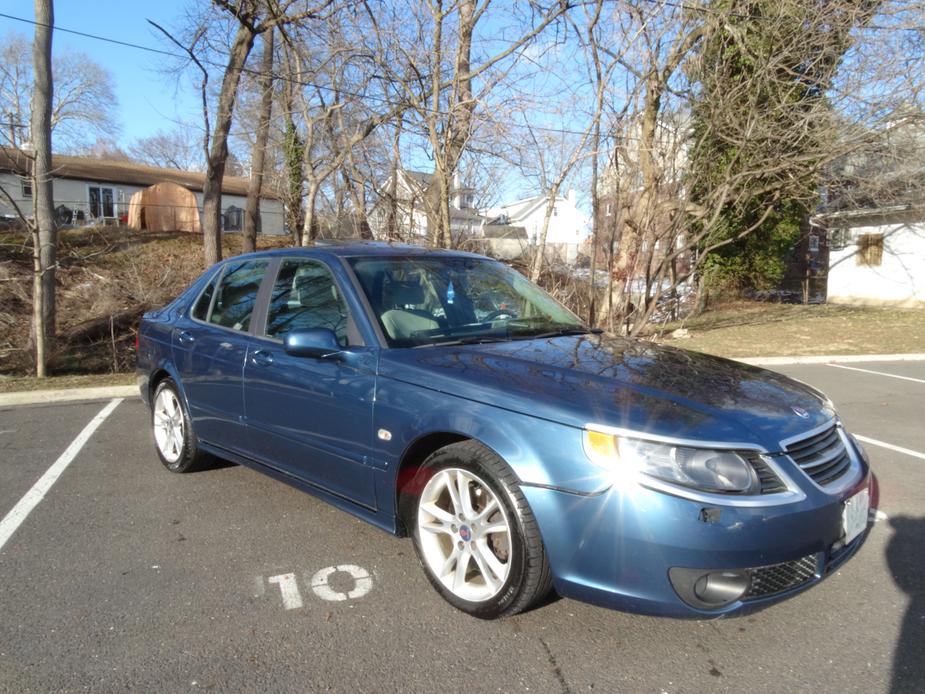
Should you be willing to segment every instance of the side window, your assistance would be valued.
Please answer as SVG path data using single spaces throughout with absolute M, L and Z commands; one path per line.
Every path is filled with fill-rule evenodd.
M 326 328 L 333 330 L 341 346 L 347 346 L 347 307 L 328 268 L 321 263 L 309 260 L 286 260 L 281 264 L 271 296 L 267 317 L 266 336 L 279 337 L 293 329 Z
M 268 263 L 266 260 L 256 260 L 227 265 L 218 285 L 215 298 L 208 322 L 241 331 L 248 331 L 255 300 Z
M 218 281 L 217 275 L 210 281 L 208 285 L 199 297 L 191 310 L 191 317 L 198 320 L 206 321 L 213 296 L 215 291 L 215 287 Z

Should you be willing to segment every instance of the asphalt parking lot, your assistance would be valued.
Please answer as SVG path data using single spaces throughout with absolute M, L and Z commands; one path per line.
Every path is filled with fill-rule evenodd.
M 880 486 L 880 517 L 860 553 L 822 584 L 785 602 L 747 617 L 714 621 L 677 621 L 624 614 L 562 599 L 501 622 L 485 623 L 452 610 L 427 583 L 409 540 L 396 539 L 312 497 L 245 468 L 230 465 L 184 476 L 167 473 L 155 455 L 145 408 L 137 398 L 116 405 L 0 550 L 0 691 L 294 691 L 775 692 L 801 690 L 855 692 L 922 692 L 925 682 L 925 362 L 783 366 L 776 369 L 822 389 L 834 400 L 849 430 L 864 437 Z M 106 401 L 0 409 L 0 517 L 6 516 L 106 405 Z

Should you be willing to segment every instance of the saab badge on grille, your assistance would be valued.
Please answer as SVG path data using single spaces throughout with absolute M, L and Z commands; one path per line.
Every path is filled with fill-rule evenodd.
M 791 410 L 798 416 L 805 419 L 809 417 L 809 413 L 804 409 L 798 406 L 791 406 Z

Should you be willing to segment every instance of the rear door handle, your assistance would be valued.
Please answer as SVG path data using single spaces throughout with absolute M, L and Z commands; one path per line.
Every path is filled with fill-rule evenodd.
M 180 331 L 178 334 L 178 341 L 182 344 L 189 344 L 195 341 L 195 337 L 187 331 Z
M 261 366 L 268 366 L 273 364 L 273 357 L 271 353 L 263 350 L 257 350 L 252 355 L 251 360 L 254 365 Z

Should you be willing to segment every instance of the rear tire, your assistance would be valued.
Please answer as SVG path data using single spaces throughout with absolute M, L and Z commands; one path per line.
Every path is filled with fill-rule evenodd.
M 516 614 L 528 608 L 548 593 L 553 583 L 538 526 L 510 468 L 494 453 L 474 440 L 451 444 L 433 454 L 422 464 L 413 488 L 422 490 L 414 502 L 408 524 L 413 528 L 414 546 L 428 579 L 441 595 L 453 606 L 475 617 L 489 619 Z
M 155 390 L 152 408 L 152 428 L 157 452 L 161 461 L 168 470 L 178 473 L 192 472 L 201 469 L 205 465 L 206 455 L 198 449 L 190 420 L 177 387 L 173 380 L 166 378 L 159 382 Z

